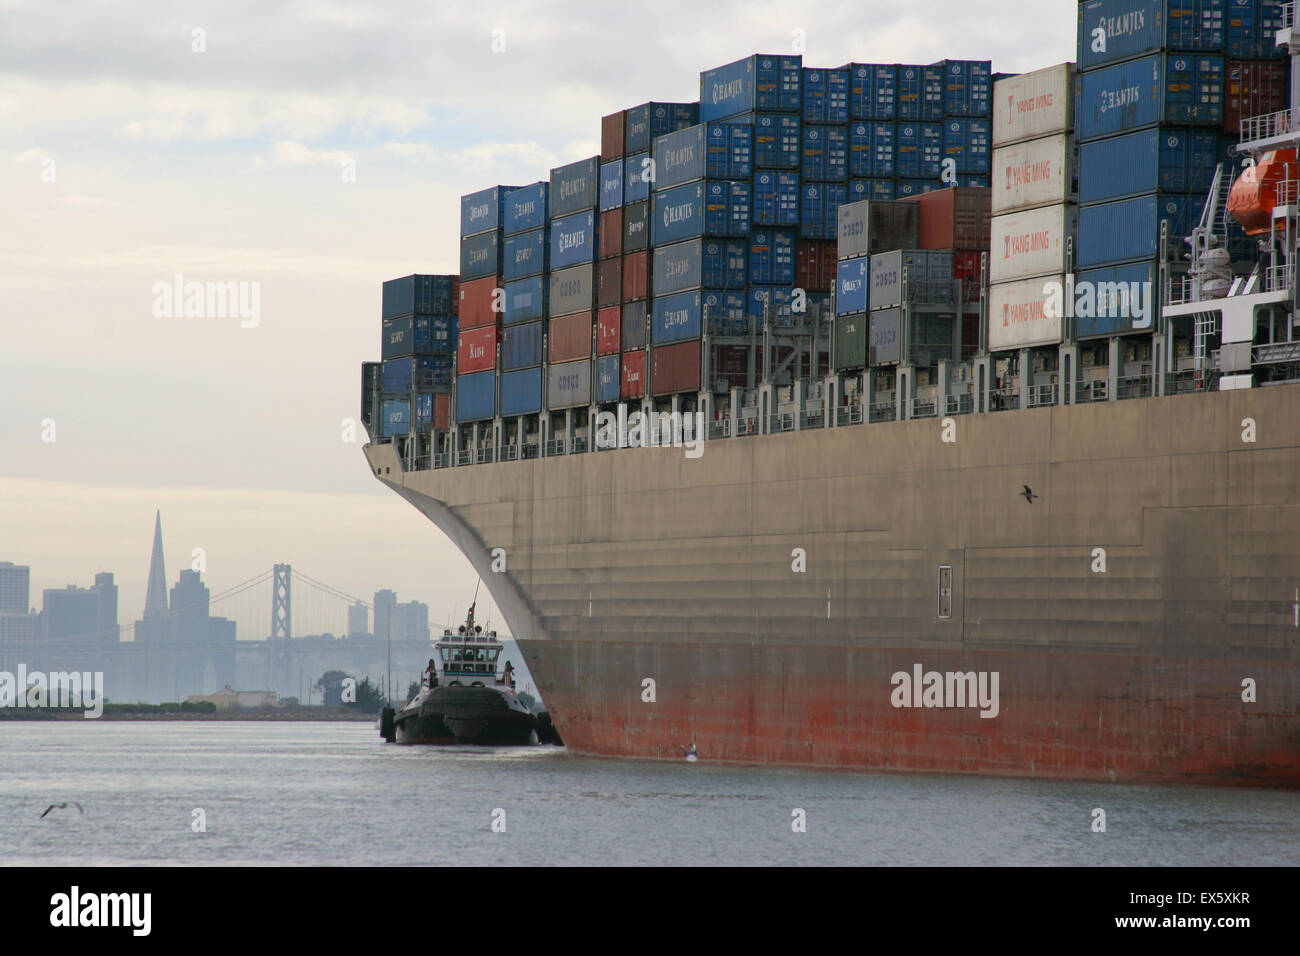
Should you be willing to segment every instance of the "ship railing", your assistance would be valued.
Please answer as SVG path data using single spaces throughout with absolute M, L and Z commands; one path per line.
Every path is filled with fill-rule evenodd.
M 756 416 L 752 415 L 738 417 L 737 423 L 737 436 L 744 436 L 751 435 L 758 432 L 758 420 Z
M 1268 267 L 1265 271 L 1265 291 L 1271 292 L 1282 291 L 1289 291 L 1292 287 L 1293 275 L 1291 263 L 1283 263 Z
M 1018 410 L 1020 406 L 1020 392 L 1018 386 L 993 389 L 990 394 L 990 410 L 994 411 L 1011 410 Z
M 1104 379 L 1098 379 L 1079 382 L 1076 392 L 1076 404 L 1084 404 L 1094 402 L 1108 401 L 1108 382 Z
M 1028 400 L 1028 407 L 1032 408 L 1052 406 L 1057 404 L 1058 386 L 1054 382 L 1030 386 Z
M 910 418 L 925 418 L 937 416 L 937 401 L 932 398 L 927 399 L 913 399 Z
M 862 423 L 863 419 L 863 407 L 858 401 L 851 404 L 837 408 L 836 413 L 836 424 L 840 426 L 858 424 Z
M 539 458 L 540 446 L 538 442 L 526 442 L 522 447 L 522 457 L 526 460 Z
M 1123 400 L 1152 397 L 1153 391 L 1151 375 L 1145 375 L 1120 377 L 1117 382 L 1116 396 L 1118 400 Z
M 792 413 L 778 412 L 771 415 L 771 432 L 781 432 L 794 430 L 795 425 L 794 420 L 794 416 Z
M 814 429 L 823 427 L 824 423 L 822 410 L 820 406 L 804 409 L 800 414 L 800 425 L 801 429 Z
M 461 466 L 469 465 L 473 463 L 473 453 L 471 449 L 461 449 L 457 455 L 457 464 Z
M 722 419 L 709 422 L 707 426 L 706 434 L 707 440 L 716 440 L 730 437 L 730 419 Z
M 949 415 L 970 414 L 974 412 L 974 397 L 970 392 L 957 395 L 950 395 L 946 396 L 946 407 L 945 414 Z
M 1291 131 L 1291 110 L 1287 109 L 1240 119 L 1239 130 L 1241 142 L 1251 142 L 1269 139 L 1283 135 Z
M 1295 22 L 1294 17 L 1294 2 L 1288 2 L 1281 5 L 1279 29 L 1287 29 L 1293 27 Z
M 490 463 L 493 459 L 493 449 L 489 446 L 482 446 L 477 450 L 476 457 L 476 463 Z
M 506 461 L 515 461 L 520 459 L 520 446 L 515 443 L 510 443 L 503 446 L 501 460 Z
M 571 442 L 571 454 L 580 454 L 588 451 L 588 439 L 584 436 L 575 436 Z
M 567 443 L 564 437 L 548 440 L 546 443 L 546 453 L 548 457 L 552 456 L 563 455 L 567 453 Z
M 885 422 L 891 422 L 897 420 L 897 410 L 894 402 L 887 402 L 883 403 L 873 403 L 870 407 L 870 423 Z
M 447 467 L 450 463 L 450 453 L 439 453 L 432 456 L 434 469 L 439 469 Z

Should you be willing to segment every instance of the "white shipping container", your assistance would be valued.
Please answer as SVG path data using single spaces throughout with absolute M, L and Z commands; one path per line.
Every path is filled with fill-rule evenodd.
M 993 146 L 999 146 L 1060 133 L 1073 131 L 1074 121 L 1073 103 L 1074 85 L 1074 63 L 1064 63 L 1059 65 L 995 82 L 993 96 Z
M 1075 171 L 1077 164 L 1077 149 L 1072 136 L 1064 133 L 995 149 L 993 153 L 992 180 L 992 214 L 999 215 L 1022 209 L 1072 202 L 1075 197 Z
M 988 347 L 990 352 L 1057 344 L 1062 341 L 1062 318 L 1059 313 L 1064 309 L 1064 274 L 1050 276 L 993 285 L 989 289 Z M 1051 310 L 1056 315 L 1048 315 L 1048 306 L 1053 290 L 1060 290 Z
M 1077 207 L 1072 204 L 1060 204 L 993 217 L 989 258 L 989 283 L 1006 282 L 1030 277 L 1055 275 L 1064 272 L 1067 240 L 1077 235 Z

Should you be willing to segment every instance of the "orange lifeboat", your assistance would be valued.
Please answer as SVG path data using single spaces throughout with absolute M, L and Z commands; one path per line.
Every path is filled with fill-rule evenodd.
M 1297 154 L 1295 148 L 1266 152 L 1256 165 L 1246 168 L 1233 184 L 1228 198 L 1228 210 L 1237 220 L 1248 235 L 1259 235 L 1269 232 L 1273 225 L 1272 213 L 1275 206 L 1295 202 L 1295 186 L 1286 181 L 1294 181 L 1300 171 L 1297 166 Z

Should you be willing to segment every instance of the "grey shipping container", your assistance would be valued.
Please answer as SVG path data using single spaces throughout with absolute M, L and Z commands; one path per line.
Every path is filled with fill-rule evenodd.
M 901 334 L 901 308 L 890 308 L 871 313 L 869 327 L 868 350 L 868 364 L 875 365 L 897 363 L 900 358 Z
M 867 363 L 867 344 L 868 316 L 864 313 L 857 313 L 834 318 L 835 340 L 835 368 L 839 370 L 861 368 Z
M 412 275 L 401 278 L 385 281 L 382 288 L 382 319 L 412 314 L 441 315 L 450 315 L 456 312 L 458 277 L 447 275 Z
M 870 279 L 869 300 L 873 310 L 901 305 L 905 280 L 908 287 L 908 302 L 940 303 L 953 301 L 953 255 L 951 250 L 896 250 L 873 255 L 870 260 Z
M 647 343 L 647 301 L 634 301 L 623 305 L 622 312 L 621 346 L 623 351 L 644 348 Z
M 549 275 L 549 317 L 557 317 L 592 310 L 595 304 L 594 289 L 594 263 L 584 263 L 579 265 L 553 272 Z
M 648 248 L 649 224 L 649 201 L 626 205 L 623 211 L 623 249 L 624 253 L 644 250 Z
M 546 404 L 548 409 L 560 409 L 585 405 L 591 403 L 591 379 L 592 363 L 589 358 L 578 361 L 549 366 L 548 373 Z
M 549 201 L 551 220 L 581 211 L 597 209 L 599 196 L 599 155 L 551 169 Z
M 461 240 L 460 257 L 460 276 L 463 281 L 501 274 L 503 262 L 503 244 L 500 230 L 493 230 L 488 232 Z
M 916 202 L 885 200 L 863 200 L 838 207 L 838 259 L 854 258 L 899 249 L 918 246 L 920 207 Z

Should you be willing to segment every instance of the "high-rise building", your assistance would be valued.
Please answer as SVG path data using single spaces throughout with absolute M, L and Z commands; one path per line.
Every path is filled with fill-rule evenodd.
M 367 606 L 359 601 L 348 608 L 347 633 L 348 637 L 357 637 L 369 635 L 369 615 Z
M 147 588 L 145 608 L 143 614 L 145 621 L 161 617 L 168 611 L 165 567 L 161 528 L 160 510 L 156 515 L 155 528 Z
M 95 575 L 95 583 L 91 589 L 99 595 L 99 609 L 98 628 L 99 636 L 107 642 L 117 642 L 119 638 L 118 611 L 118 590 L 112 573 L 101 572 Z
M 44 589 L 41 617 L 41 633 L 46 640 L 70 639 L 87 640 L 94 639 L 99 634 L 100 612 L 100 594 L 93 590 L 68 585 L 64 590 Z
M 0 562 L 0 612 L 8 612 L 25 614 L 29 612 L 30 584 L 30 567 L 7 562 Z
M 397 635 L 392 632 L 392 624 L 397 604 L 395 592 L 386 589 L 375 592 L 373 601 L 374 613 L 374 636 L 382 641 Z
M 396 605 L 393 618 L 392 636 L 395 641 L 415 641 L 428 639 L 428 606 L 418 600 Z
M 210 591 L 202 582 L 198 572 L 188 568 L 180 572 L 177 583 L 171 588 L 169 606 L 169 631 L 173 640 L 185 641 L 206 640 L 208 636 L 207 623 L 210 611 Z

